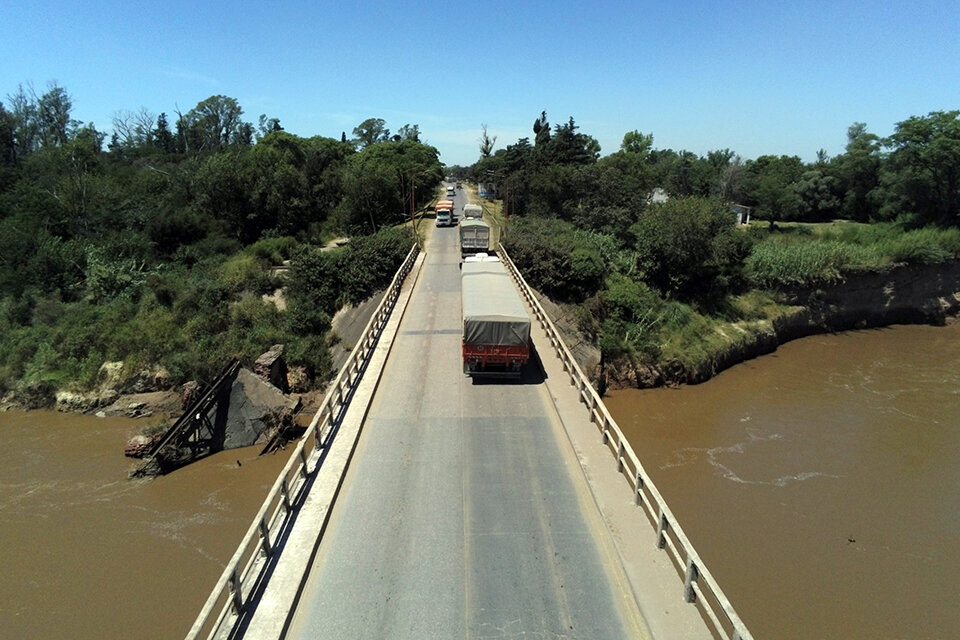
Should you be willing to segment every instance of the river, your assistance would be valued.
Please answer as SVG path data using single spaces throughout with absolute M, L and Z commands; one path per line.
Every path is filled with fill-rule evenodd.
M 258 447 L 223 452 L 154 480 L 128 480 L 133 461 L 122 454 L 125 441 L 146 423 L 140 421 L 41 411 L 0 413 L 0 596 L 0 636 L 7 638 L 69 638 L 84 639 L 121 638 L 164 639 L 184 637 L 285 463 L 286 453 L 258 458 Z
M 960 549 L 960 323 L 946 327 L 908 326 L 807 338 L 786 344 L 773 354 L 744 363 L 699 386 L 613 393 L 605 400 L 698 550 L 757 638 L 955 638 L 958 632 Z M 126 479 L 132 462 L 122 455 L 123 444 L 144 422 L 40 411 L 0 413 L 0 635 L 11 638 L 183 638 L 286 460 L 286 453 L 258 459 L 256 447 L 224 452 L 152 481 Z
M 960 632 L 960 589 L 956 586 L 960 565 L 960 322 L 944 327 L 906 326 L 812 337 L 788 343 L 774 353 L 737 366 L 701 385 L 670 389 L 613 392 L 604 400 L 709 568 L 757 638 L 800 639 L 823 638 L 956 638 Z

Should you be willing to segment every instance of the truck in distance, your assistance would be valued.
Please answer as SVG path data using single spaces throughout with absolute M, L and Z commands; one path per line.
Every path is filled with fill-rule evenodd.
M 463 208 L 463 212 L 464 218 L 469 219 L 482 219 L 483 211 L 481 206 L 476 204 L 466 204 Z
M 462 258 L 470 255 L 489 252 L 490 234 L 490 229 L 486 222 L 482 220 L 471 218 L 464 218 L 459 224 L 459 237 L 461 253 Z
M 444 226 L 452 226 L 454 223 L 454 219 L 453 214 L 454 204 L 452 200 L 439 200 L 435 206 L 436 218 L 435 223 L 437 227 Z
M 530 319 L 509 275 L 501 262 L 495 258 L 487 258 L 476 261 L 466 261 L 462 264 L 461 279 L 462 314 L 462 352 L 464 373 L 471 376 L 500 376 L 519 377 L 530 356 Z

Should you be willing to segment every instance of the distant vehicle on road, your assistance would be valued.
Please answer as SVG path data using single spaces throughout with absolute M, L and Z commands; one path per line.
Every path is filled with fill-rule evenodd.
M 465 217 L 459 224 L 459 230 L 461 253 L 461 257 L 465 257 L 472 254 L 481 253 L 487 253 L 489 250 L 490 228 L 484 221 Z
M 455 197 L 456 194 L 455 189 L 453 186 L 448 186 L 446 190 L 446 196 L 447 198 L 451 198 Z
M 482 219 L 483 215 L 482 206 L 475 204 L 467 204 L 463 206 L 464 218 L 469 219 Z
M 454 223 L 454 216 L 453 214 L 454 204 L 452 200 L 441 200 L 437 202 L 435 209 L 436 215 L 435 223 L 437 227 L 444 226 L 452 226 Z

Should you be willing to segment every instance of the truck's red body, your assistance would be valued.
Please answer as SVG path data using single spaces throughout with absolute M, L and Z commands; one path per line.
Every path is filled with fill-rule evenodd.
M 490 261 L 465 261 L 461 268 L 461 303 L 463 323 L 462 344 L 463 369 L 469 375 L 499 375 L 520 376 L 523 366 L 530 359 L 530 319 L 509 275 L 502 264 L 495 259 Z
M 493 372 L 500 369 L 507 371 L 517 371 L 529 360 L 530 354 L 529 346 L 489 345 L 468 344 L 464 342 L 462 346 L 462 354 L 465 367 L 471 373 Z

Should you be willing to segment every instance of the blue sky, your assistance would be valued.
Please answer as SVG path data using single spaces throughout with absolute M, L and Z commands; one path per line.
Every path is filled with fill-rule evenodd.
M 932 111 L 960 109 L 960 1 L 756 1 L 514 2 L 263 2 L 181 1 L 161 2 L 18 2 L 11 0 L 0 7 L 0 100 L 30 82 L 39 95 L 54 80 L 73 96 L 73 117 L 110 132 L 112 119 L 120 111 L 185 112 L 213 94 L 235 97 L 253 124 L 263 112 L 294 134 L 338 137 L 369 117 L 382 117 L 392 131 L 407 123 L 420 125 L 423 140 L 437 147 L 445 164 L 470 164 L 477 159 L 481 123 L 486 123 L 500 148 L 532 133 L 531 124 L 543 109 L 553 125 L 573 117 L 583 132 L 598 139 L 605 154 L 617 151 L 624 133 L 635 129 L 654 135 L 654 148 L 686 149 L 699 154 L 728 147 L 746 159 L 765 154 L 794 154 L 811 161 L 822 147 L 832 156 L 843 151 L 848 125 L 864 121 L 871 132 L 889 136 L 897 122 Z

